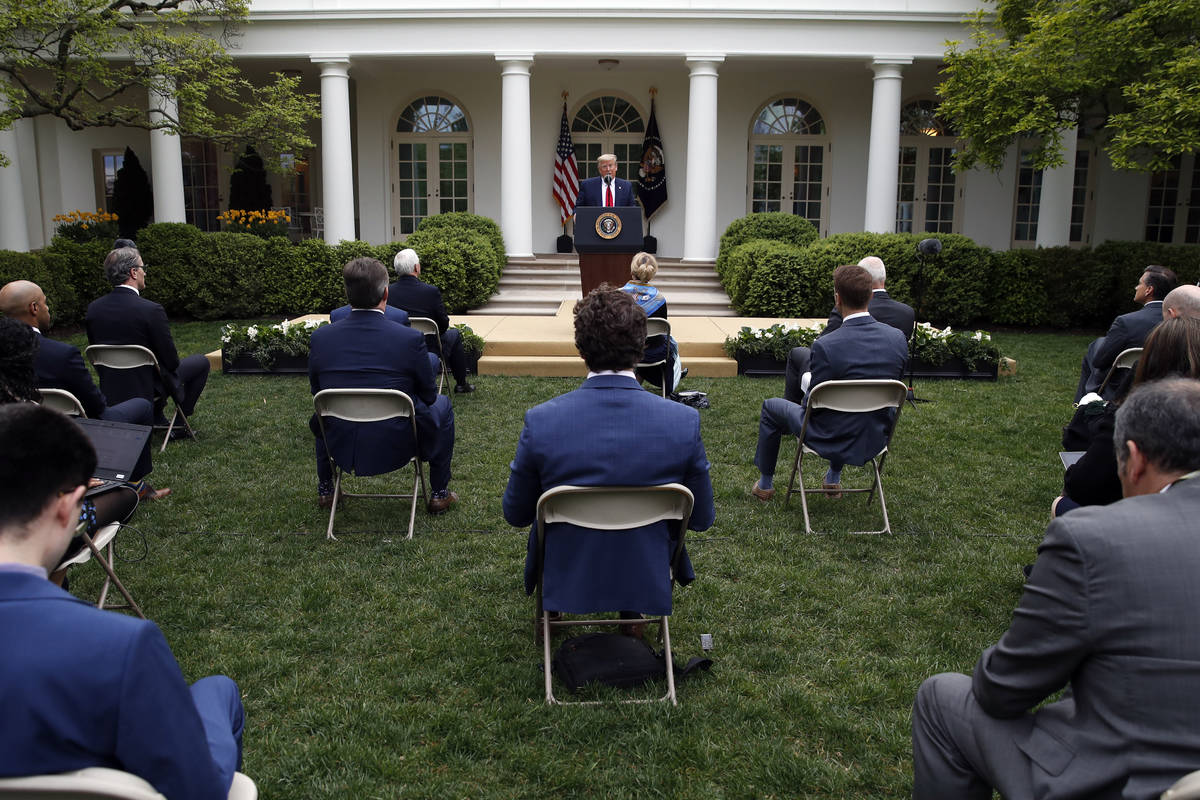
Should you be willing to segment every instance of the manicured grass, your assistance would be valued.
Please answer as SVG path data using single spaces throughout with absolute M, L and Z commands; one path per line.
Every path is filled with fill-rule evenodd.
M 545 708 L 531 622 L 533 603 L 520 589 L 526 532 L 505 525 L 499 503 L 526 408 L 577 386 L 576 380 L 480 377 L 474 395 L 453 395 L 457 427 L 453 484 L 463 501 L 440 518 L 418 512 L 415 539 L 403 540 L 408 508 L 396 500 L 355 500 L 338 514 L 337 543 L 323 538 L 327 516 L 315 506 L 310 392 L 304 377 L 213 375 L 194 418 L 200 440 L 173 444 L 155 458 L 154 483 L 175 489 L 169 500 L 143 507 L 120 540 L 118 571 L 146 611 L 163 629 L 189 679 L 220 671 L 238 680 L 246 702 L 245 767 L 266 798 L 521 797 L 903 797 L 910 792 L 909 708 L 921 679 L 940 670 L 969 671 L 980 651 L 1004 632 L 1021 590 L 1020 565 L 1032 561 L 1061 479 L 1058 436 L 1068 418 L 1084 336 L 1006 333 L 995 336 L 1003 353 L 1019 360 L 1019 374 L 995 382 L 920 381 L 916 394 L 933 402 L 904 409 L 884 478 L 894 535 L 861 537 L 847 532 L 876 525 L 878 508 L 860 496 L 811 502 L 816 535 L 804 535 L 799 502 L 761 504 L 748 495 L 759 404 L 782 393 L 782 379 L 688 379 L 685 388 L 707 390 L 713 407 L 700 413 L 716 492 L 717 521 L 711 530 L 688 538 L 698 581 L 677 592 L 671 632 L 678 661 L 700 653 L 699 634 L 712 633 L 713 672 L 680 686 L 680 706 Z M 193 323 L 174 328 L 182 353 L 212 349 L 219 340 L 219 323 Z M 99 571 L 88 567 L 71 578 L 74 591 L 87 598 L 97 589 Z M 785 443 L 776 480 L 786 482 L 795 445 Z

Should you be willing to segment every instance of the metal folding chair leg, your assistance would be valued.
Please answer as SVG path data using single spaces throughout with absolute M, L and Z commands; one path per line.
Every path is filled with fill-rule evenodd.
M 877 491 L 883 518 L 884 527 L 880 530 L 872 531 L 853 531 L 858 534 L 891 534 L 890 521 L 888 516 L 882 483 L 882 468 L 887 455 L 886 450 L 882 455 L 870 461 L 873 471 L 873 480 L 870 489 L 842 489 L 842 494 L 868 493 L 867 503 L 868 507 Z M 785 506 L 793 493 L 800 493 L 806 534 L 813 534 L 807 502 L 807 494 L 826 494 L 824 489 L 805 489 L 802 470 L 803 446 L 799 442 L 785 499 Z M 794 488 L 798 474 L 800 479 L 800 489 Z
M 195 435 L 186 416 L 176 404 L 174 413 L 171 418 L 166 431 L 162 445 L 160 448 L 160 453 L 164 452 L 169 442 L 177 420 L 181 419 L 188 433 L 189 437 L 194 439 Z
M 102 585 L 97 604 L 97 608 L 104 609 L 130 609 L 142 619 L 146 619 L 145 615 L 116 575 L 113 566 L 115 537 L 109 541 L 104 549 L 107 553 L 107 557 L 95 544 L 92 538 L 85 531 L 82 536 L 86 544 L 92 552 L 93 558 L 99 562 L 106 573 L 106 577 Z M 106 605 L 106 598 L 110 584 L 115 586 L 126 601 L 126 605 Z

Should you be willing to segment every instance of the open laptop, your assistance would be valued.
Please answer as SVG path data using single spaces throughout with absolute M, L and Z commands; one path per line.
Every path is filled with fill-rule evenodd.
M 89 488 L 85 495 L 92 495 L 110 488 L 114 484 L 129 481 L 138 460 L 151 434 L 151 426 L 86 418 L 74 418 L 92 443 L 97 455 L 97 464 L 94 476 L 103 482 L 100 486 Z

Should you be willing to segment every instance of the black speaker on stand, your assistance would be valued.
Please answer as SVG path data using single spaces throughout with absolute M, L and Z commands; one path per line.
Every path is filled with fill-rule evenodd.
M 942 242 L 935 238 L 927 238 L 919 241 L 917 245 L 917 253 L 919 264 L 917 274 L 913 283 L 914 311 L 914 317 L 917 323 L 921 320 L 922 306 L 926 287 L 924 272 L 927 258 L 941 259 Z M 909 388 L 907 400 L 916 408 L 917 402 L 933 402 L 927 399 L 919 398 L 915 395 L 915 380 L 913 372 L 913 361 L 911 356 L 909 360 L 908 381 Z

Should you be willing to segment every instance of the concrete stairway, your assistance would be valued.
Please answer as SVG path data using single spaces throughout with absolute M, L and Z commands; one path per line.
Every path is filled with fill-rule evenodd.
M 575 254 L 542 254 L 530 259 L 510 259 L 501 278 L 498 289 L 486 305 L 471 311 L 470 315 L 489 315 L 554 316 L 564 300 L 576 300 L 580 294 L 578 258 Z M 658 275 L 653 283 L 666 295 L 670 317 L 693 316 L 719 317 L 735 315 L 719 282 L 712 263 L 689 262 L 685 264 L 678 259 L 660 259 Z

